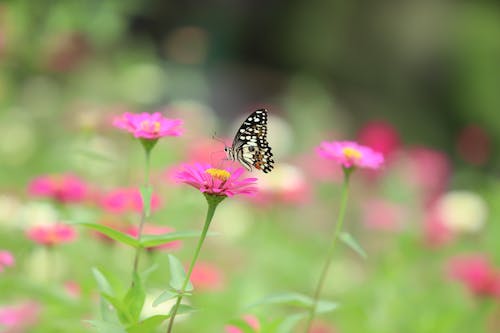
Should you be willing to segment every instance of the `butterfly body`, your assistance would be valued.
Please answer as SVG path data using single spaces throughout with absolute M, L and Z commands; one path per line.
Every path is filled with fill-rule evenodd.
M 244 166 L 247 170 L 251 171 L 255 168 L 266 173 L 270 172 L 274 166 L 273 156 L 267 140 L 267 109 L 258 109 L 251 114 L 242 124 L 236 133 L 232 145 L 224 149 L 229 160 L 237 161 Z

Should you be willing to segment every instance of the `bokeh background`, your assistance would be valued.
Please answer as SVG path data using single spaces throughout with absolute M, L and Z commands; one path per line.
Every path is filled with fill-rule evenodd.
M 132 251 L 76 226 L 77 240 L 48 249 L 25 237 L 32 226 L 64 221 L 98 222 L 122 228 L 136 224 L 139 218 L 133 207 L 113 211 L 102 202 L 115 191 L 139 187 L 143 178 L 143 154 L 139 144 L 110 125 L 112 117 L 124 112 L 161 111 L 167 117 L 184 119 L 185 135 L 160 141 L 153 154 L 153 180 L 159 203 L 150 223 L 180 230 L 200 229 L 206 204 L 197 191 L 172 183 L 172 174 L 179 163 L 193 161 L 221 163 L 223 143 L 211 138 L 215 133 L 229 144 L 238 123 L 255 108 L 266 107 L 270 111 L 269 138 L 278 165 L 273 173 L 259 177 L 262 194 L 255 200 L 226 200 L 218 211 L 212 228 L 220 234 L 207 242 L 202 258 L 192 304 L 203 310 L 179 322 L 178 332 L 224 332 L 230 320 L 251 314 L 264 324 L 300 310 L 286 306 L 247 307 L 269 294 L 288 290 L 312 294 L 337 211 L 341 176 L 339 167 L 316 156 L 314 149 L 322 140 L 356 140 L 383 152 L 388 162 L 381 172 L 356 172 L 353 181 L 346 226 L 368 253 L 365 260 L 345 246 L 339 246 L 324 296 L 341 304 L 335 312 L 319 317 L 314 332 L 440 332 L 500 332 L 500 246 L 497 241 L 500 234 L 500 157 L 500 6 L 494 1 L 357 1 L 335 0 L 292 1 L 160 1 L 112 0 L 106 1 L 7 1 L 0 4 L 0 248 L 12 252 L 16 263 L 0 272 L 0 330 L 7 332 L 92 332 L 84 320 L 98 317 L 96 286 L 90 268 L 106 268 L 125 287 L 132 262 Z M 87 196 L 70 204 L 34 197 L 29 183 L 38 176 L 69 174 L 79 178 Z M 168 248 L 150 251 L 143 264 L 160 263 L 150 282 L 151 296 L 163 289 L 169 276 L 165 250 L 188 262 L 196 241 L 187 240 Z M 1 318 L 12 318 L 12 313 L 22 313 L 23 324 Z

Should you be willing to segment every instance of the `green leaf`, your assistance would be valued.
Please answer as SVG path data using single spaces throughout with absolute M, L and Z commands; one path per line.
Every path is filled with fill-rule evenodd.
M 126 330 L 118 323 L 111 322 L 98 320 L 86 320 L 92 327 L 96 328 L 98 332 L 107 333 L 126 333 Z
M 243 333 L 255 333 L 255 330 L 250 326 L 248 322 L 243 319 L 239 318 L 237 319 L 231 320 L 229 323 L 229 325 L 236 327 Z
M 342 232 L 339 237 L 341 241 L 342 241 L 364 259 L 368 258 L 366 253 L 360 245 L 349 233 L 343 232 Z
M 333 302 L 329 301 L 319 300 L 317 304 L 316 311 L 316 313 L 325 313 L 333 311 L 339 307 L 339 305 L 337 302 Z
M 159 265 L 157 264 L 155 264 L 153 265 L 144 271 L 140 274 L 140 277 L 144 284 L 147 280 L 148 280 L 151 274 L 156 271 L 159 267 Z
M 143 333 L 154 332 L 157 327 L 161 325 L 164 321 L 170 317 L 169 315 L 157 315 L 150 317 L 141 321 L 136 324 L 132 325 L 127 328 L 127 333 Z
M 73 224 L 84 226 L 91 229 L 98 231 L 115 240 L 124 244 L 137 248 L 139 245 L 138 241 L 134 238 L 128 235 L 116 230 L 106 226 L 100 224 L 88 223 L 75 223 Z
M 141 241 L 140 245 L 145 248 L 150 247 L 161 245 L 170 242 L 183 239 L 194 238 L 200 237 L 201 233 L 200 231 L 180 231 L 178 232 L 171 232 L 161 235 L 143 235 Z
M 101 292 L 101 294 L 115 295 L 115 291 L 113 289 L 112 285 L 116 285 L 109 281 L 109 278 L 102 272 L 98 268 L 92 267 L 92 273 L 97 283 L 99 291 Z M 110 309 L 110 304 L 105 298 L 101 298 L 100 305 L 100 311 L 101 317 L 104 321 L 109 322 L 116 318 L 116 313 Z
M 197 311 L 197 309 L 189 305 L 184 304 L 180 304 L 177 311 L 177 315 L 187 314 L 190 313 Z M 169 315 L 170 315 L 173 310 L 173 306 L 172 308 Z
M 169 300 L 178 296 L 179 296 L 179 294 L 175 292 L 168 290 L 167 290 L 163 292 L 153 301 L 152 306 L 155 307 L 162 303 L 163 303 Z
M 296 314 L 288 316 L 280 323 L 275 332 L 278 333 L 286 333 L 293 332 L 296 325 L 308 314 L 302 313 L 298 314 Z
M 103 293 L 110 294 L 108 295 L 113 295 L 113 290 L 111 286 L 111 285 L 106 277 L 100 270 L 95 267 L 92 268 L 92 273 L 97 283 L 98 287 L 99 290 Z
M 138 323 L 139 319 L 145 300 L 146 296 L 145 291 L 140 278 L 139 274 L 135 273 L 133 278 L 133 282 L 127 293 L 124 298 L 123 303 L 124 307 L 126 308 L 132 319 L 134 323 Z
M 283 304 L 295 306 L 303 308 L 310 308 L 312 304 L 312 299 L 309 297 L 298 293 L 291 292 L 281 293 L 270 295 L 256 302 L 248 307 L 253 307 L 263 305 L 279 304 Z
M 152 186 L 148 185 L 142 185 L 140 189 L 141 196 L 143 204 L 143 208 L 145 213 L 145 217 L 149 217 L 150 216 L 151 206 L 151 199 L 153 190 Z
M 169 254 L 168 257 L 169 261 L 170 273 L 170 281 L 169 285 L 176 291 L 181 291 L 183 285 L 186 278 L 186 273 L 182 264 L 175 256 Z M 193 291 L 193 286 L 189 280 L 186 286 L 185 291 Z
M 104 298 L 113 306 L 117 313 L 118 318 L 122 324 L 127 325 L 131 325 L 134 321 L 128 310 L 121 300 L 117 298 L 105 293 L 101 293 L 102 297 Z

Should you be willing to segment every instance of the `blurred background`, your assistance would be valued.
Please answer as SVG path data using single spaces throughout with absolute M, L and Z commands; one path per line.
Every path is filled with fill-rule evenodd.
M 321 266 L 328 234 L 337 212 L 341 172 L 335 165 L 316 156 L 313 149 L 323 140 L 355 140 L 383 152 L 387 165 L 380 172 L 358 172 L 353 180 L 347 227 L 369 254 L 365 261 L 347 248 L 339 248 L 324 296 L 343 304 L 337 311 L 320 317 L 314 332 L 500 332 L 500 258 L 499 232 L 500 190 L 500 6 L 496 1 L 357 1 L 335 0 L 289 1 L 140 1 L 136 0 L 82 1 L 10 1 L 0 2 L 0 250 L 10 251 L 15 259 L 0 275 L 0 328 L 7 332 L 92 332 L 82 320 L 96 317 L 96 287 L 89 270 L 94 266 L 107 267 L 118 276 L 129 271 L 132 259 L 130 251 L 78 228 L 78 240 L 56 248 L 40 246 L 25 236 L 31 226 L 65 220 L 100 222 L 120 228 L 138 223 L 135 209 L 107 210 L 104 198 L 123 188 L 138 188 L 143 178 L 143 155 L 139 144 L 110 126 L 112 117 L 125 112 L 162 112 L 167 117 L 184 119 L 185 136 L 161 140 L 153 154 L 154 185 L 159 197 L 154 223 L 181 230 L 201 228 L 205 202 L 193 189 L 172 185 L 172 172 L 181 162 L 204 161 L 219 163 L 223 144 L 211 138 L 215 132 L 229 143 L 240 121 L 256 108 L 266 107 L 270 112 L 269 139 L 278 164 L 274 172 L 259 179 L 262 194 L 255 200 L 226 200 L 219 210 L 213 228 L 222 234 L 208 242 L 202 260 L 200 292 L 191 301 L 204 310 L 179 324 L 179 332 L 231 332 L 226 323 L 250 313 L 263 324 L 298 310 L 291 308 L 246 308 L 250 304 L 271 293 L 288 290 L 311 294 Z M 72 203 L 36 197 L 29 191 L 31 182 L 41 175 L 77 176 L 86 195 Z M 168 272 L 163 251 L 151 251 L 150 261 L 162 264 L 150 283 L 159 290 Z M 191 256 L 194 240 L 169 249 L 187 262 Z M 33 320 L 19 326 L 1 320 L 14 310 Z

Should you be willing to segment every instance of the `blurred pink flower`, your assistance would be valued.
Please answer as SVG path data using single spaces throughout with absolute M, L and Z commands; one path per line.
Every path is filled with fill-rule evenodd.
M 72 298 L 79 298 L 81 295 L 81 286 L 75 281 L 68 281 L 64 283 L 64 288 L 68 296 L 69 296 Z
M 150 140 L 158 139 L 165 136 L 180 136 L 182 132 L 181 126 L 183 122 L 179 119 L 173 119 L 165 118 L 159 111 L 152 114 L 148 113 L 141 113 L 139 114 L 126 112 L 120 116 L 114 117 L 113 122 L 114 126 L 125 130 L 133 134 L 137 138 L 149 139 Z
M 451 165 L 446 155 L 438 151 L 423 147 L 417 147 L 408 149 L 408 157 L 409 163 L 406 178 L 412 183 L 421 191 L 426 203 L 429 204 L 446 189 L 448 184 L 450 173 L 451 175 Z
M 244 316 L 243 317 L 244 321 L 251 327 L 253 328 L 254 332 L 259 332 L 260 328 L 260 324 L 258 318 L 253 315 L 246 315 Z M 225 332 L 228 333 L 243 333 L 243 331 L 237 327 L 232 325 L 229 325 L 225 326 Z
M 14 265 L 15 261 L 14 257 L 11 252 L 4 250 L 0 250 L 0 272 L 3 272 L 5 268 L 5 267 L 12 266 Z
M 498 296 L 499 276 L 488 257 L 483 254 L 463 254 L 450 259 L 447 265 L 448 276 L 452 279 L 461 282 L 469 291 L 478 296 Z
M 454 234 L 444 223 L 441 217 L 436 212 L 432 207 L 427 209 L 424 216 L 423 226 L 424 240 L 425 244 L 431 247 L 439 247 L 447 244 L 454 240 Z
M 74 203 L 81 202 L 87 199 L 89 194 L 89 190 L 87 184 L 85 183 L 77 177 L 71 174 L 62 174 L 60 175 L 47 175 L 38 177 L 32 180 L 28 186 L 28 191 L 30 195 L 41 197 L 48 197 L 63 203 Z
M 399 134 L 393 126 L 387 122 L 381 121 L 374 121 L 366 124 L 362 127 L 358 134 L 358 140 L 360 144 L 367 146 L 380 153 L 387 158 L 391 156 L 400 148 L 401 144 Z
M 105 210 L 112 213 L 119 214 L 131 212 L 141 212 L 143 207 L 141 194 L 139 190 L 134 188 L 119 188 L 121 189 L 116 189 L 101 195 L 100 202 L 101 207 Z M 161 204 L 159 196 L 153 193 L 151 197 L 151 210 L 156 210 L 160 208 Z
M 0 308 L 0 325 L 4 330 L 1 331 L 4 333 L 17 333 L 28 332 L 28 328 L 34 325 L 39 319 L 40 314 L 41 310 L 41 306 L 37 302 L 31 301 L 25 301 L 27 302 L 19 303 L 14 305 L 2 306 Z
M 175 229 L 165 226 L 154 225 L 150 224 L 144 225 L 142 235 L 162 235 L 170 233 L 175 231 Z M 175 241 L 167 242 L 163 244 L 152 247 L 147 247 L 148 250 L 172 250 L 179 249 L 183 243 L 179 240 Z M 139 228 L 136 226 L 130 226 L 125 232 L 131 236 L 137 237 L 139 233 Z
M 332 327 L 332 326 L 322 322 L 315 322 L 312 326 L 308 333 L 334 333 L 339 332 Z
M 218 267 L 210 263 L 204 262 L 199 262 L 194 266 L 192 274 L 190 279 L 193 284 L 195 289 L 200 290 L 218 291 L 222 289 L 225 283 L 223 273 Z
M 338 168 L 336 162 L 332 160 L 326 160 L 317 154 L 313 152 L 309 152 L 298 156 L 294 160 L 294 164 L 298 166 L 307 176 L 309 178 L 323 182 L 329 181 L 337 183 L 342 181 L 343 177 L 342 170 Z
M 304 172 L 297 167 L 286 163 L 281 163 L 276 166 L 272 173 L 264 175 L 258 175 L 258 194 L 255 198 L 256 203 L 269 204 L 281 203 L 288 204 L 299 204 L 307 202 L 311 197 L 311 193 L 312 191 L 310 183 L 305 178 Z
M 473 125 L 469 125 L 460 132 L 457 142 L 457 149 L 460 156 L 468 163 L 479 166 L 485 164 L 488 160 L 491 154 L 491 139 L 484 129 L 479 126 Z
M 230 197 L 238 194 L 253 195 L 257 192 L 257 188 L 255 186 L 257 178 L 247 178 L 239 179 L 245 171 L 243 168 L 231 169 L 220 169 L 214 168 L 210 165 L 205 163 L 196 163 L 189 165 L 183 165 L 183 169 L 176 174 L 176 178 L 178 182 L 185 183 L 194 187 L 204 193 L 220 196 L 226 196 Z
M 402 230 L 405 219 L 405 211 L 403 207 L 395 203 L 382 199 L 371 199 L 362 204 L 362 211 L 363 221 L 366 226 L 371 229 L 390 231 L 397 231 Z
M 38 225 L 30 227 L 27 231 L 26 234 L 28 238 L 39 244 L 47 246 L 52 246 L 64 243 L 69 243 L 75 240 L 77 236 L 75 229 L 71 226 L 60 223 L 56 224 L 50 225 Z
M 340 164 L 346 168 L 356 167 L 374 169 L 378 169 L 383 165 L 384 161 L 383 155 L 366 146 L 362 146 L 354 142 L 346 141 L 335 141 L 331 142 L 323 141 L 316 150 L 318 154 L 324 158 L 333 160 Z

